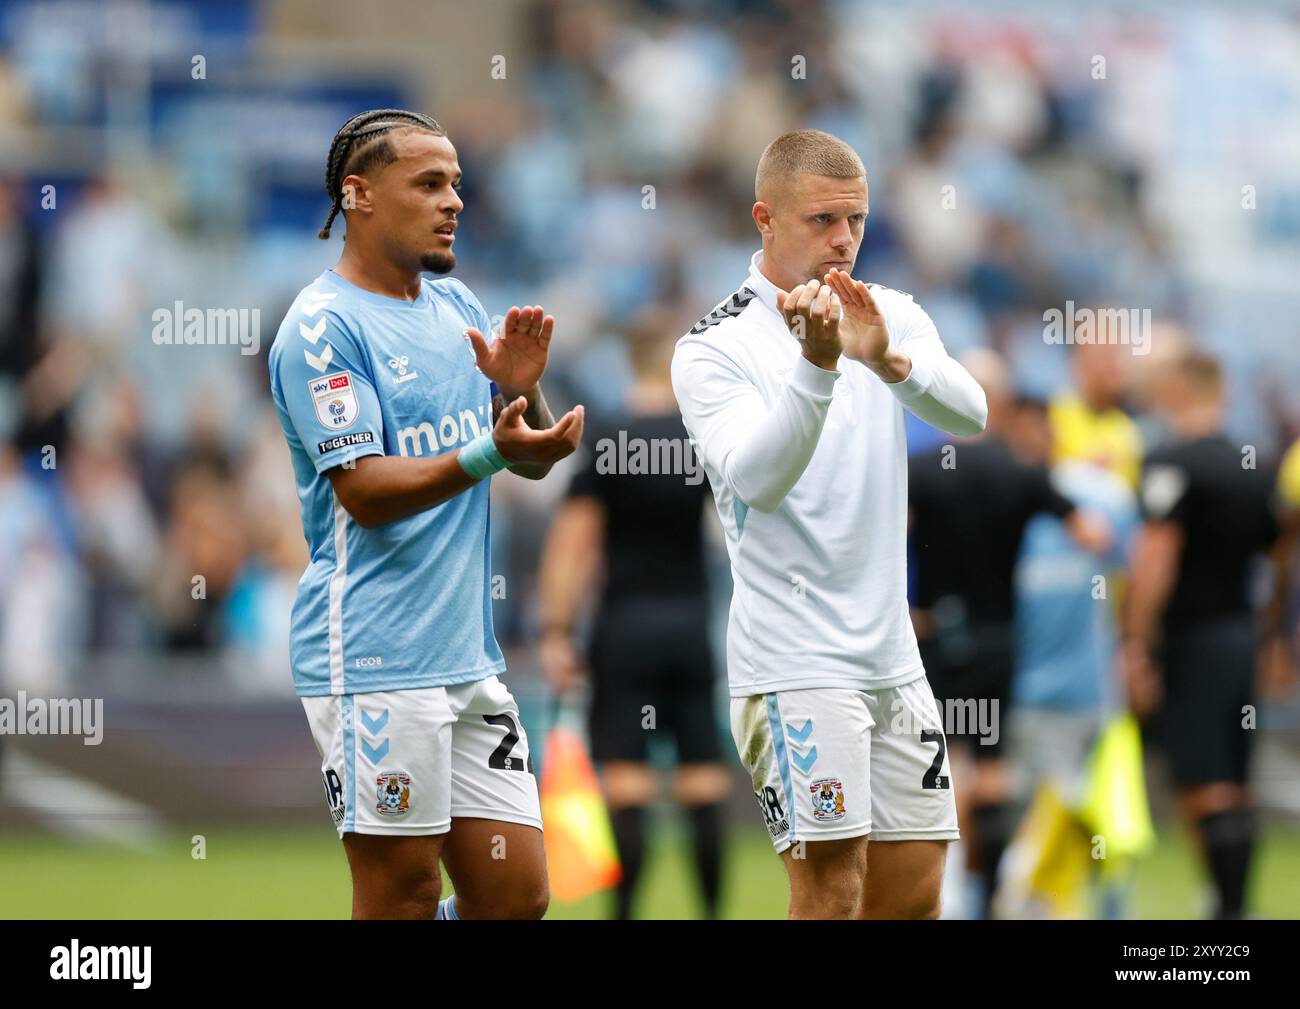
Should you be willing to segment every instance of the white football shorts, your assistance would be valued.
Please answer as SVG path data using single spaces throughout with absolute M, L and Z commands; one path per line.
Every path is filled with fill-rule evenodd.
M 801 841 L 822 841 L 869 835 L 872 841 L 953 840 L 959 838 L 952 779 L 938 707 L 927 680 L 923 677 L 902 685 L 877 691 L 831 688 L 791 690 L 731 699 L 730 719 L 733 737 L 776 850 L 781 852 Z
M 527 740 L 514 698 L 496 675 L 477 682 L 453 686 L 302 698 L 317 750 L 321 754 L 324 786 L 331 814 L 340 837 L 349 832 L 386 835 L 434 835 L 449 831 L 452 817 L 473 817 L 542 826 L 538 791 Z

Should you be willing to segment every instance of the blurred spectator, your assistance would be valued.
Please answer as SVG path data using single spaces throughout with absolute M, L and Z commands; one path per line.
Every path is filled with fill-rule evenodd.
M 1136 489 L 1142 454 L 1141 436 L 1136 424 L 1124 411 L 1128 378 L 1125 364 L 1130 348 L 1109 343 L 1077 344 L 1074 355 L 1075 388 L 1061 392 L 1051 403 L 1051 419 L 1055 448 L 1053 462 L 1084 461 L 1115 473 Z
M 596 410 L 620 404 L 632 379 L 615 336 L 644 307 L 683 305 L 694 319 L 748 260 L 756 241 L 746 216 L 757 152 L 782 130 L 815 125 L 843 135 L 864 154 L 873 202 L 857 274 L 916 293 L 954 352 L 989 346 L 1006 355 L 1017 383 L 1049 401 L 1061 441 L 1057 459 L 1092 458 L 1134 480 L 1141 441 L 1162 437 L 1144 398 L 1147 358 L 1078 351 L 1045 344 L 1041 313 L 1065 301 L 1153 310 L 1151 361 L 1176 342 L 1214 340 L 1233 354 L 1228 420 L 1249 426 L 1252 441 L 1293 440 L 1300 422 L 1293 272 L 1294 234 L 1283 187 L 1296 168 L 1290 148 L 1265 149 L 1234 124 L 1250 101 L 1200 104 L 1202 119 L 1168 111 L 1160 95 L 1266 94 L 1280 134 L 1300 115 L 1296 67 L 1279 58 L 1259 63 L 1246 83 L 1232 57 L 1179 43 L 1187 31 L 1212 34 L 1227 25 L 1282 48 L 1297 28 L 1279 15 L 1238 27 L 1230 12 L 1207 9 L 1145 20 L 1139 73 L 1090 78 L 1092 53 L 1134 54 L 1110 14 L 1013 12 L 991 20 L 954 11 L 887 10 L 863 1 L 696 4 L 634 0 L 615 6 L 583 0 L 506 0 L 508 75 L 487 79 L 478 42 L 443 47 L 435 64 L 397 28 L 374 27 L 379 70 L 359 80 L 343 0 L 322 0 L 305 20 L 288 13 L 218 25 L 186 20 L 184 4 L 147 52 L 132 46 L 132 32 L 79 6 L 13 5 L 0 58 L 0 122 L 10 133 L 0 194 L 0 421 L 24 459 L 48 544 L 76 566 L 85 634 L 66 641 L 75 650 L 189 647 L 235 656 L 252 683 L 275 680 L 288 588 L 303 560 L 292 503 L 268 496 L 293 489 L 285 461 L 264 452 L 259 435 L 270 416 L 263 358 L 220 347 L 159 348 L 148 337 L 157 307 L 260 308 L 264 321 L 279 318 L 284 298 L 335 257 L 339 241 L 317 242 L 322 161 L 332 130 L 360 105 L 403 103 L 426 108 L 447 125 L 464 169 L 464 278 L 493 312 L 540 301 L 558 317 L 550 386 Z M 494 492 L 494 565 L 511 589 L 496 605 L 504 642 L 524 643 L 535 617 L 537 547 L 558 491 L 503 482 Z M 227 69 L 200 81 L 187 72 L 200 40 Z M 1240 199 L 1244 164 L 1257 165 L 1258 211 L 1246 212 Z M 936 448 L 935 433 L 909 421 L 913 450 Z M 56 210 L 37 203 L 47 178 L 58 181 Z M 286 52 L 297 60 L 293 87 L 278 79 Z M 190 579 L 207 576 L 208 599 L 191 599 Z M 1224 323 L 1182 333 L 1191 316 Z
M 38 450 L 47 445 L 63 447 L 67 418 L 62 410 L 50 409 L 36 400 L 31 375 L 46 350 L 42 344 L 38 306 L 45 264 L 34 228 L 21 210 L 22 186 L 19 181 L 0 181 L 0 408 L 5 414 L 2 420 L 5 428 L 15 430 L 18 451 Z
M 81 608 L 83 575 L 55 533 L 41 495 L 11 446 L 0 442 L 0 541 L 5 545 L 6 577 L 0 580 L 0 688 L 10 691 L 22 688 L 35 696 L 55 694 L 68 688 L 74 663 L 84 642 L 84 614 Z

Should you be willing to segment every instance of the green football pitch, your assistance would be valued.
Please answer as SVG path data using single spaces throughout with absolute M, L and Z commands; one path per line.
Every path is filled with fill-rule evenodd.
M 0 918 L 154 918 L 203 919 L 347 917 L 350 886 L 342 848 L 328 827 L 279 830 L 228 830 L 205 835 L 206 859 L 192 858 L 191 834 L 165 835 L 148 850 L 134 850 L 56 839 L 44 834 L 0 834 Z M 1157 849 L 1141 862 L 1129 906 L 1129 917 L 1193 918 L 1203 909 L 1204 889 L 1191 846 L 1179 832 L 1166 831 Z M 778 860 L 763 834 L 743 829 L 730 835 L 723 912 L 729 918 L 770 919 L 785 916 L 785 882 Z M 642 886 L 638 916 L 659 919 L 697 918 L 699 909 L 686 846 L 680 833 L 671 827 L 657 833 Z M 1253 875 L 1251 908 L 1255 917 L 1300 918 L 1300 832 L 1274 827 L 1265 833 Z M 552 903 L 549 919 L 585 919 L 606 917 L 609 897 L 600 894 L 576 904 Z

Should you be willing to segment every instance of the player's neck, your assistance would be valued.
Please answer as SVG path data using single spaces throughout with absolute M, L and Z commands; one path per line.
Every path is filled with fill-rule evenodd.
M 377 256 L 366 256 L 359 247 L 346 243 L 342 254 L 333 271 L 357 287 L 375 294 L 399 300 L 414 301 L 421 293 L 421 271 L 409 271 Z
M 1219 404 L 1200 404 L 1186 407 L 1174 417 L 1174 427 L 1182 438 L 1188 441 L 1192 441 L 1219 434 L 1223 428 L 1223 413 Z
M 635 382 L 628 392 L 628 406 L 632 413 L 642 415 L 650 415 L 675 412 L 677 405 L 671 383 L 643 379 Z
M 1090 394 L 1086 392 L 1082 392 L 1079 397 L 1086 407 L 1095 414 L 1103 414 L 1118 408 L 1117 404 L 1109 398 L 1100 394 Z
M 779 290 L 788 292 L 798 285 L 807 281 L 792 274 L 788 274 L 780 268 L 777 262 L 771 254 L 769 249 L 765 246 L 759 267 L 759 273 Z

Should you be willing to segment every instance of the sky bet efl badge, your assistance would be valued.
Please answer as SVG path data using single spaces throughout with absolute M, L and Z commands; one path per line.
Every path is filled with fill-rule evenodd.
M 405 771 L 384 771 L 377 777 L 377 812 L 383 815 L 402 815 L 408 811 L 410 796 L 410 777 Z
M 308 384 L 319 420 L 330 430 L 342 430 L 352 425 L 359 415 L 359 407 L 350 372 L 341 372 L 309 380 Z
M 845 814 L 845 803 L 842 783 L 839 779 L 823 778 L 812 782 L 810 788 L 814 818 L 819 821 L 831 821 L 841 819 Z

